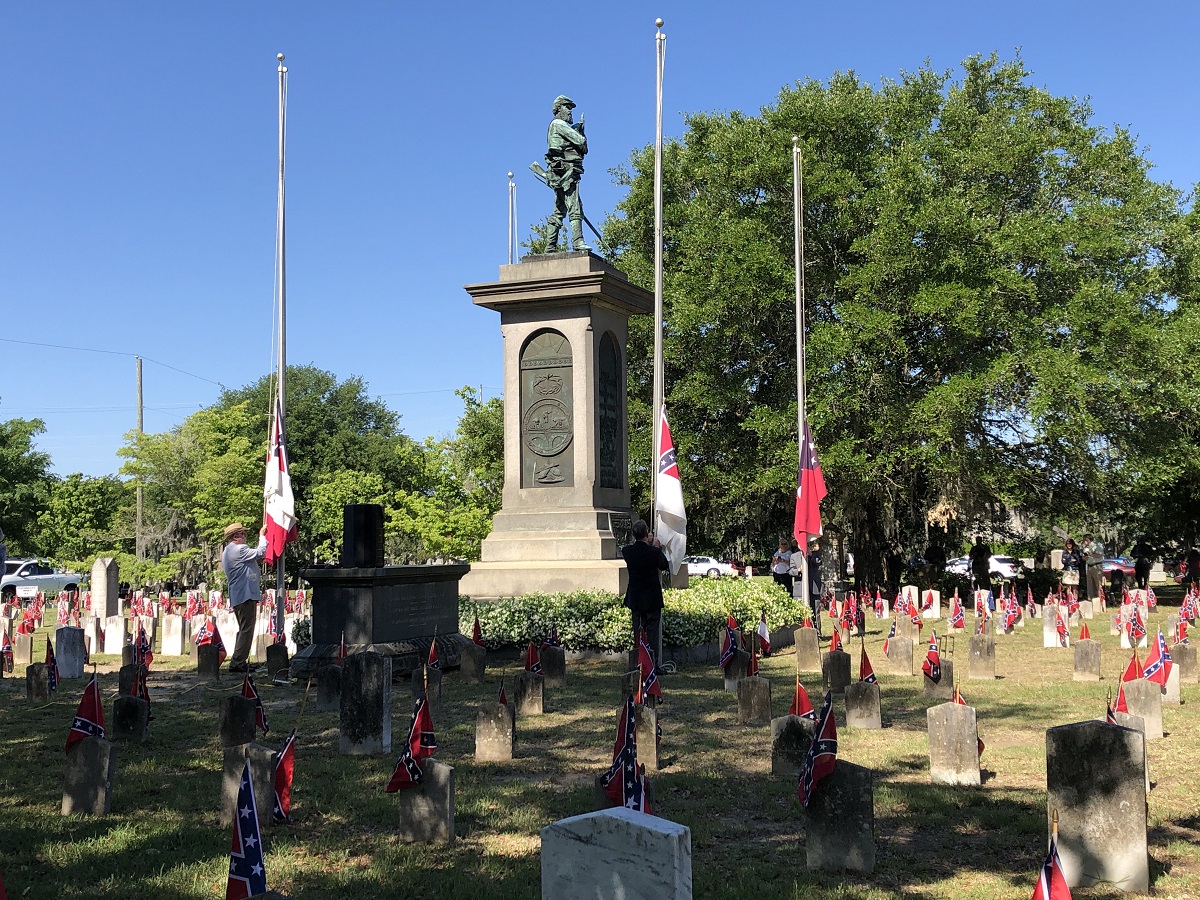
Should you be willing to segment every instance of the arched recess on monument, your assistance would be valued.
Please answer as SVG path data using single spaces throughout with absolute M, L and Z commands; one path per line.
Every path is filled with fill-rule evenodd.
M 525 342 L 520 353 L 520 408 L 521 488 L 570 487 L 574 485 L 574 437 L 572 373 L 573 356 L 569 340 L 560 332 L 549 328 L 536 331 Z
M 600 339 L 597 357 L 596 385 L 598 409 L 597 461 L 599 487 L 619 489 L 624 487 L 626 472 L 624 438 L 624 395 L 625 383 L 619 343 L 611 331 L 606 331 Z

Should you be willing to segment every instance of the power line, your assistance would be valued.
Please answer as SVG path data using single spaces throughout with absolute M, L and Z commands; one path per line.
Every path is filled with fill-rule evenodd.
M 222 383 L 179 368 L 175 366 L 132 352 L 54 344 L 7 338 L 0 338 L 0 341 L 19 344 L 81 352 L 123 356 L 142 359 L 146 361 L 217 386 L 224 390 L 228 390 Z

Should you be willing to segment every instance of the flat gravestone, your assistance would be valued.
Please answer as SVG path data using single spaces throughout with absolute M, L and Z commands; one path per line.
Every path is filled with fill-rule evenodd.
M 343 755 L 378 755 L 391 753 L 392 723 L 392 657 L 369 651 L 350 655 L 345 660 L 341 671 L 339 717 L 340 734 L 339 749 Z
M 996 676 L 996 666 L 995 639 L 993 635 L 974 635 L 969 638 L 968 680 L 994 680 Z
M 121 655 L 128 642 L 127 620 L 122 615 L 108 616 L 103 623 L 104 633 L 104 640 L 103 653 L 107 655 Z
M 815 722 L 809 719 L 793 715 L 774 718 L 771 723 L 772 733 L 771 769 L 773 775 L 781 775 L 795 777 L 800 774 L 815 731 Z
M 249 760 L 259 822 L 260 834 L 272 821 L 274 790 L 274 774 L 277 752 L 269 748 L 253 742 L 225 748 L 223 754 L 220 824 L 226 827 L 234 822 L 238 792 L 246 761 Z
M 659 748 L 657 710 L 652 705 L 635 704 L 635 736 L 639 763 L 644 765 L 648 771 L 656 771 L 659 767 Z M 625 715 L 623 706 L 620 715 Z
M 43 703 L 50 701 L 49 676 L 49 671 L 46 663 L 37 663 L 26 666 L 26 699 L 28 704 Z
M 68 753 L 61 810 L 62 815 L 84 814 L 89 815 L 106 815 L 110 812 L 113 781 L 116 764 L 115 746 L 104 738 L 86 737 L 74 745 Z
M 742 650 L 737 650 L 723 670 L 724 686 L 726 691 L 736 693 L 738 681 L 746 676 L 750 658 L 750 654 Z
M 460 673 L 468 684 L 481 684 L 486 674 L 486 663 L 487 653 L 486 649 L 472 642 L 468 642 L 459 647 L 460 663 Z
M 1197 660 L 1196 649 L 1195 645 L 1177 643 L 1170 650 L 1175 668 L 1180 671 L 1180 683 L 1190 683 L 1194 684 L 1200 681 L 1200 673 L 1197 668 Z
M 882 729 L 879 684 L 860 681 L 848 685 L 845 692 L 846 726 L 850 728 L 873 729 Z
M 514 698 L 516 714 L 521 716 L 540 715 L 544 713 L 544 678 L 539 674 L 523 670 L 514 675 Z
M 933 783 L 952 785 L 981 785 L 981 780 L 976 711 L 973 707 L 951 702 L 928 708 L 927 713 L 927 725 L 929 745 L 931 779 Z
M 256 721 L 257 705 L 253 699 L 238 694 L 223 698 L 219 702 L 219 738 L 222 749 L 252 743 L 256 733 Z
M 85 643 L 85 634 L 82 628 L 70 626 L 63 626 L 56 629 L 55 634 L 55 655 L 61 679 L 79 679 L 83 677 L 84 671 L 84 662 L 87 655 Z
M 121 603 L 119 595 L 119 566 L 113 558 L 98 558 L 93 564 L 91 571 L 90 582 L 92 597 L 92 609 L 94 614 L 101 617 L 121 616 Z
M 1074 658 L 1073 681 L 1090 682 L 1099 681 L 1101 677 L 1102 646 L 1099 641 L 1088 639 L 1075 641 L 1073 646 Z
M 416 785 L 396 792 L 399 811 L 399 822 L 397 836 L 400 841 L 414 843 L 452 843 L 455 838 L 455 814 L 454 769 L 432 758 L 426 758 L 420 762 L 422 781 Z
M 612 808 L 556 821 L 541 830 L 541 900 L 580 900 L 582 896 L 633 900 L 692 900 L 692 873 L 690 831 L 687 827 L 629 809 Z
M 869 874 L 875 870 L 875 856 L 873 794 L 873 771 L 838 759 L 833 773 L 816 784 L 806 811 L 806 837 L 807 869 L 812 870 L 839 872 L 845 871 Z
M 220 678 L 220 657 L 218 648 L 215 642 L 196 646 L 197 673 L 201 676 Z
M 266 669 L 268 676 L 272 680 L 281 675 L 287 679 L 290 666 L 290 655 L 286 643 L 272 643 L 267 647 L 266 656 Z
M 815 628 L 801 627 L 795 631 L 795 661 L 797 673 L 821 671 L 821 654 L 818 636 Z
M 825 654 L 822 660 L 822 677 L 824 689 L 838 695 L 844 694 L 845 690 L 851 683 L 850 655 L 843 650 L 834 650 Z
M 188 655 L 190 643 L 190 632 L 187 621 L 182 615 L 169 614 L 163 617 L 160 653 L 165 656 L 171 656 L 175 657 Z
M 33 653 L 33 635 L 25 634 L 14 634 L 10 636 L 13 647 L 13 659 L 15 667 L 26 666 L 34 664 Z
M 914 667 L 914 645 L 912 640 L 908 638 L 891 637 L 888 642 L 888 651 L 886 655 L 892 674 L 911 677 L 915 674 Z
M 512 759 L 515 740 L 514 725 L 509 707 L 493 701 L 480 703 L 477 713 L 476 722 L 475 759 L 480 762 L 507 761 Z
M 1167 705 L 1177 706 L 1181 704 L 1180 682 L 1180 674 L 1178 666 L 1172 665 L 1168 673 L 1167 679 L 1162 691 L 1162 704 Z
M 542 668 L 542 674 L 546 686 L 565 689 L 567 685 L 565 648 L 558 646 L 543 645 L 541 650 L 540 657 Z
M 1058 851 L 1068 886 L 1073 887 L 1109 883 L 1126 892 L 1145 893 L 1149 887 L 1145 777 L 1145 745 L 1143 736 L 1135 730 L 1096 721 L 1090 721 L 1049 728 L 1046 733 L 1047 791 L 1047 827 L 1056 811 L 1058 816 Z
M 940 678 L 936 682 L 923 672 L 924 698 L 938 700 L 949 700 L 953 697 L 955 681 L 954 676 L 954 661 L 943 659 L 940 665 Z
M 112 712 L 111 735 L 114 741 L 144 742 L 147 736 L 150 713 L 150 704 L 142 698 L 121 693 L 113 702 Z
M 1155 740 L 1164 738 L 1162 726 L 1162 694 L 1160 686 L 1156 683 L 1139 678 L 1124 684 L 1124 692 L 1129 714 L 1139 716 L 1144 720 L 1146 740 Z
M 426 665 L 417 667 L 411 674 L 411 691 L 414 702 L 418 699 L 427 695 L 427 699 L 431 714 L 436 721 L 440 716 L 442 698 L 443 672 L 439 669 L 435 669 Z
M 340 710 L 341 690 L 341 674 L 342 670 L 340 666 L 332 665 L 320 668 L 317 675 L 316 711 L 321 712 L 333 712 Z
M 738 724 L 743 725 L 757 726 L 768 725 L 771 721 L 771 692 L 769 679 L 757 676 L 739 678 L 737 687 L 738 707 Z M 639 752 L 641 746 L 639 741 Z

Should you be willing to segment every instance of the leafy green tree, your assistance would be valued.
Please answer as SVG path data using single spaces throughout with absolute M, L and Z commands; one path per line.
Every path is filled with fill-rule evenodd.
M 134 503 L 132 487 L 114 476 L 90 477 L 75 473 L 63 479 L 56 479 L 51 482 L 46 509 L 38 516 L 36 549 L 39 554 L 53 557 L 61 563 L 70 563 L 77 567 L 88 565 L 96 556 L 115 551 L 125 543 L 121 517 L 122 511 L 131 509 Z M 132 534 L 127 544 L 132 547 Z
M 336 561 L 340 555 L 343 535 L 343 513 L 345 505 L 359 503 L 369 503 L 386 504 L 382 477 L 377 473 L 370 473 L 353 470 L 343 470 L 319 474 L 312 487 L 308 506 L 311 514 L 310 530 L 316 545 L 315 551 L 317 559 Z
M 665 259 L 667 400 L 689 507 L 689 535 L 697 549 L 727 549 L 746 539 L 761 549 L 790 530 L 796 472 L 796 431 L 791 138 L 798 134 L 805 161 L 808 411 L 830 491 L 822 512 L 830 528 L 850 534 L 860 581 L 879 583 L 884 541 L 899 536 L 920 544 L 931 519 L 956 533 L 1016 506 L 1035 516 L 1081 516 L 1131 476 L 1151 409 L 1137 409 L 1142 389 L 1159 376 L 1153 356 L 1171 303 L 1165 273 L 1179 216 L 1179 193 L 1149 178 L 1148 166 L 1128 132 L 1092 125 L 1088 105 L 1034 88 L 1021 61 L 968 58 L 960 78 L 925 67 L 873 88 L 851 72 L 785 89 L 759 116 L 694 114 L 684 137 L 665 149 Z M 644 285 L 652 281 L 652 156 L 644 149 L 620 175 L 630 192 L 606 230 L 623 268 Z M 635 460 L 649 460 L 650 322 L 634 320 L 629 353 Z M 632 476 L 644 506 L 648 470 L 637 462 Z
M 41 419 L 11 419 L 0 423 L 0 526 L 4 531 L 9 556 L 36 552 L 38 548 L 36 543 L 38 518 L 45 511 L 51 488 L 50 461 L 49 455 L 34 448 L 34 439 L 46 429 Z

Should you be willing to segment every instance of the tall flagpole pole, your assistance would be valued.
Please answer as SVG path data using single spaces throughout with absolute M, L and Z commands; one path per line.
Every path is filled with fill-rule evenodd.
M 277 258 L 278 322 L 279 337 L 277 369 L 277 428 L 283 435 L 285 408 L 286 338 L 286 251 L 285 228 L 285 158 L 287 67 L 283 66 L 284 54 L 278 53 L 278 152 L 277 241 L 276 254 Z M 274 614 L 276 639 L 284 632 L 285 582 L 285 566 L 284 555 L 281 551 L 276 564 L 276 590 Z
M 806 392 L 804 282 L 804 241 L 802 153 L 799 137 L 794 135 L 792 139 L 794 210 L 795 307 L 795 316 L 797 359 L 797 405 L 799 458 L 803 460 L 806 450 L 804 446 L 806 422 Z M 798 549 L 801 556 L 801 576 L 802 602 L 811 604 L 810 591 L 810 574 L 808 564 L 807 546 L 802 546 Z
M 650 472 L 651 503 L 649 524 L 653 530 L 657 523 L 657 477 L 661 456 L 661 423 L 664 398 L 663 321 L 663 173 L 662 150 L 662 88 L 664 68 L 666 35 L 662 31 L 663 21 L 660 17 L 656 22 L 656 124 L 654 158 L 654 326 L 652 404 L 652 458 Z

